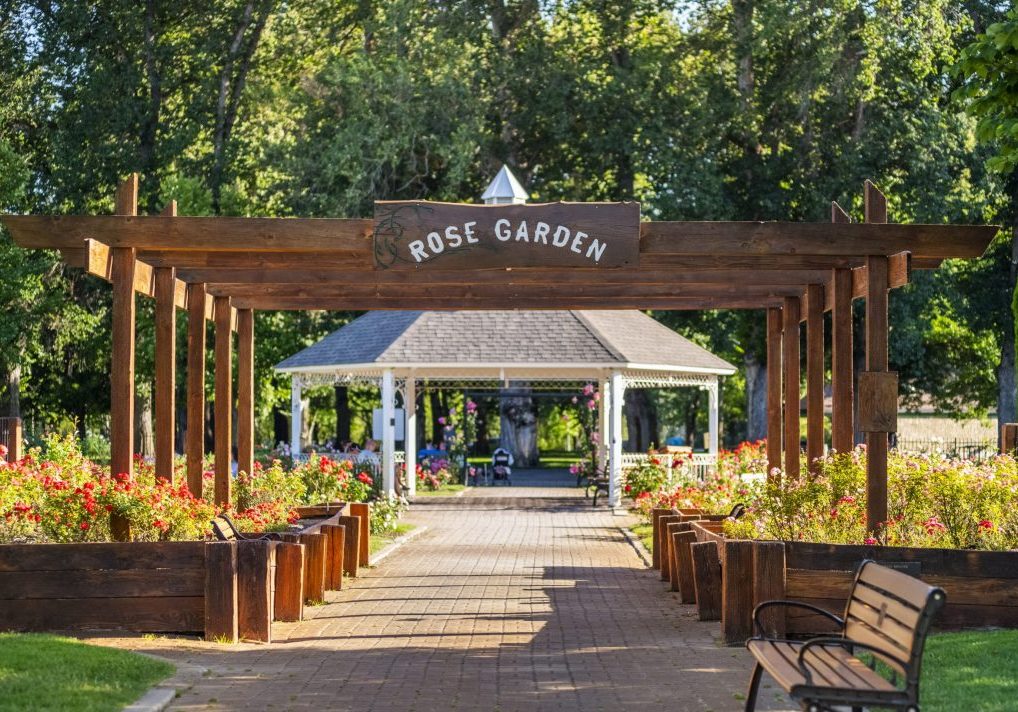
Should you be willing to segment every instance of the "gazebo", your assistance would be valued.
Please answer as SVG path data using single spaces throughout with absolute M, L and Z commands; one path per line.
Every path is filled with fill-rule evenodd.
M 598 445 L 598 465 L 610 467 L 609 502 L 617 503 L 624 455 L 622 451 L 622 407 L 625 388 L 692 387 L 707 391 L 709 404 L 708 453 L 697 456 L 694 465 L 711 466 L 716 460 L 718 445 L 719 377 L 735 373 L 735 367 L 637 310 L 471 311 L 379 311 L 367 313 L 275 366 L 277 371 L 291 375 L 291 452 L 299 455 L 303 411 L 302 388 L 310 386 L 368 383 L 380 386 L 382 397 L 382 469 L 384 490 L 394 491 L 397 460 L 404 456 L 408 473 L 415 471 L 416 433 L 415 393 L 418 382 L 434 387 L 460 388 L 474 386 L 564 388 L 587 382 L 600 383 L 599 429 L 603 436 Z M 395 420 L 397 391 L 402 396 L 405 418 L 404 453 L 396 453 Z M 408 476 L 408 487 L 413 494 L 416 478 Z

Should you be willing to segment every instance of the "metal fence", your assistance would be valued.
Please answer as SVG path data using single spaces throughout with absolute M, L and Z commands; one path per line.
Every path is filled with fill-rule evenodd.
M 899 452 L 906 453 L 937 454 L 952 458 L 979 461 L 986 460 L 998 454 L 997 443 L 988 440 L 980 441 L 953 439 L 941 439 L 896 439 L 892 446 Z

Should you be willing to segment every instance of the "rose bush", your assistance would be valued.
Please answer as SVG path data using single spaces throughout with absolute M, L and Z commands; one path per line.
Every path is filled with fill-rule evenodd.
M 295 506 L 337 499 L 352 502 L 368 500 L 374 483 L 370 474 L 359 470 L 351 463 L 317 456 L 287 472 L 278 460 L 265 467 L 256 464 L 253 473 L 240 473 L 233 481 L 231 501 L 225 508 L 213 505 L 214 476 L 211 472 L 204 473 L 202 498 L 195 497 L 184 482 L 182 467 L 175 474 L 177 485 L 155 475 L 152 465 L 137 458 L 134 479 L 114 474 L 85 458 L 73 437 L 50 438 L 18 462 L 0 462 L 0 542 L 70 542 L 109 541 L 110 537 L 110 514 L 118 514 L 129 522 L 133 539 L 140 541 L 201 539 L 210 533 L 210 520 L 218 514 L 228 513 L 241 531 L 281 530 L 297 520 Z

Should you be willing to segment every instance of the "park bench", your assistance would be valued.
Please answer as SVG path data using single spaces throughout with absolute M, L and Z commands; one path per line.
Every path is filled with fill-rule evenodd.
M 944 591 L 903 573 L 867 560 L 862 562 L 854 581 L 843 618 L 813 605 L 795 601 L 765 601 L 757 606 L 753 614 L 757 635 L 746 642 L 757 662 L 751 678 L 745 709 L 754 711 L 762 671 L 766 671 L 805 710 L 812 712 L 831 709 L 833 705 L 849 706 L 854 710 L 870 706 L 918 712 L 920 668 L 924 644 L 933 617 L 947 600 Z M 841 629 L 836 634 L 814 638 L 803 642 L 768 637 L 760 615 L 765 611 L 786 606 L 804 608 L 826 617 Z M 865 653 L 871 659 L 866 664 L 856 653 Z
M 211 519 L 211 524 L 214 534 L 218 540 L 223 541 L 269 540 L 277 541 L 281 539 L 280 535 L 276 533 L 270 533 L 251 535 L 246 535 L 240 532 L 227 514 L 222 514 Z

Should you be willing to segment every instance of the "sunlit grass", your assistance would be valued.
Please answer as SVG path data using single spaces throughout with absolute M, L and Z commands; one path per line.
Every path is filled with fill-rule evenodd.
M 0 633 L 0 712 L 29 710 L 94 711 L 118 710 L 138 699 L 150 686 L 174 672 L 172 665 L 127 651 L 86 644 L 71 638 L 40 634 Z
M 935 712 L 954 712 L 959 710 L 989 712 L 1003 712 L 1018 709 L 1018 630 L 1001 630 L 997 631 L 948 633 L 935 635 L 927 640 L 923 663 L 922 679 L 920 689 L 922 710 Z

